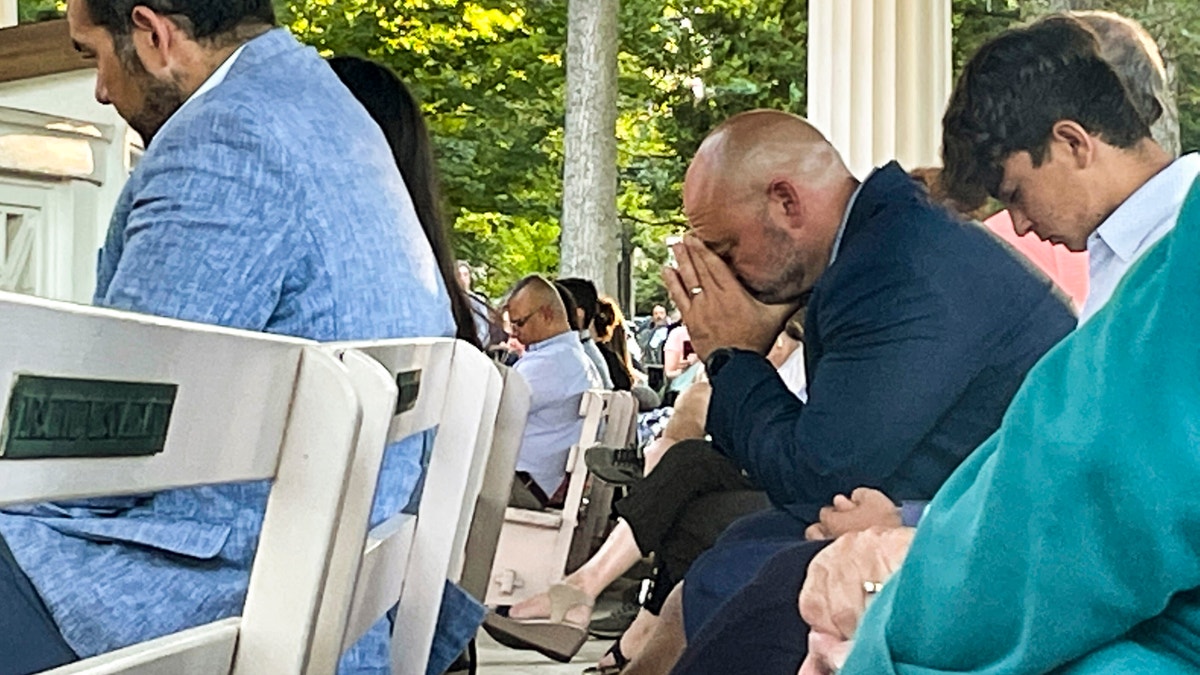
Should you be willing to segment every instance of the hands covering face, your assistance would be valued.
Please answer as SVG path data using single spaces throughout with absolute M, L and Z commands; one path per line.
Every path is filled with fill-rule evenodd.
M 766 355 L 787 319 L 798 309 L 798 305 L 768 305 L 760 302 L 750 295 L 724 261 L 712 252 L 695 236 L 687 235 L 681 244 L 672 247 L 679 268 L 664 268 L 663 277 L 673 301 L 680 310 L 694 349 L 701 359 L 706 359 L 713 350 L 723 347 L 743 349 Z

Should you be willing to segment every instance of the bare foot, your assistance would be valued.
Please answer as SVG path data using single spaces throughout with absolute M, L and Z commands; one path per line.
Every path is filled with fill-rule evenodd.
M 510 607 L 508 617 L 518 620 L 539 619 L 548 619 L 551 615 L 551 602 L 549 593 L 540 593 Z M 583 605 L 575 605 L 568 610 L 565 618 L 567 622 L 580 626 L 588 626 L 593 608 Z
M 550 616 L 551 605 L 548 593 L 542 593 L 526 599 L 512 606 L 509 611 L 509 617 L 515 619 L 524 619 L 547 618 Z

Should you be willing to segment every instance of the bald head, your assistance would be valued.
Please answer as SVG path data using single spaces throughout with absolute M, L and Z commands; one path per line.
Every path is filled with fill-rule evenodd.
M 1166 69 L 1158 46 L 1151 35 L 1136 20 L 1108 11 L 1078 11 L 1069 13 L 1087 26 L 1095 33 L 1101 52 L 1101 56 L 1112 68 L 1128 92 L 1131 102 L 1150 127 L 1155 141 L 1173 156 L 1180 155 L 1178 112 L 1174 97 L 1167 86 Z
M 788 302 L 810 289 L 827 264 L 835 233 L 857 183 L 832 145 L 813 126 L 798 116 L 778 111 L 760 110 L 737 115 L 716 128 L 701 145 L 688 171 L 684 186 L 684 208 L 693 233 L 729 264 L 750 293 L 767 302 Z
M 531 275 L 518 282 L 514 287 L 506 306 L 512 327 L 512 333 L 522 344 L 531 345 L 570 331 L 566 310 L 555 286 L 548 280 L 538 275 Z
M 768 110 L 757 110 L 734 116 L 715 129 L 701 145 L 688 172 L 684 192 L 685 211 L 692 204 L 722 193 L 727 198 L 732 190 L 737 193 L 765 191 L 774 178 L 784 176 L 792 177 L 814 187 L 853 179 L 840 156 L 824 136 L 803 118 L 784 112 Z

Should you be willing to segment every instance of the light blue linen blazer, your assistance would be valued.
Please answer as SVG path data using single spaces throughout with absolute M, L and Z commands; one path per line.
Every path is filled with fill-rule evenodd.
M 313 49 L 303 47 L 283 29 L 275 29 L 249 42 L 224 81 L 177 112 L 154 138 L 119 199 L 98 265 L 97 305 L 219 325 L 328 341 L 454 335 L 448 296 L 383 133 Z M 70 645 L 82 658 L 241 612 L 269 486 L 258 482 L 169 491 L 140 497 L 8 509 L 0 515 L 0 532 L 45 602 Z M 376 522 L 405 505 L 420 472 L 422 439 L 415 438 L 388 448 L 373 513 Z

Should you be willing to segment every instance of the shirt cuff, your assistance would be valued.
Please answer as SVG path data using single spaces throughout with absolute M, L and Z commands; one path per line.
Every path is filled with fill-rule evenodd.
M 901 515 L 902 525 L 906 527 L 916 527 L 923 516 L 928 507 L 930 502 L 926 501 L 903 501 L 901 505 Z

